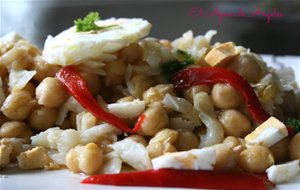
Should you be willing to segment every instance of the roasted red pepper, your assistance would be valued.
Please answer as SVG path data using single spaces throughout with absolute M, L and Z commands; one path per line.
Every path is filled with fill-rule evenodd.
M 99 175 L 91 176 L 83 180 L 82 183 L 95 184 L 109 185 L 126 186 L 138 186 L 161 187 L 170 187 L 193 188 L 214 189 L 247 190 L 265 190 L 269 187 L 274 187 L 275 185 L 270 182 L 265 174 L 256 174 L 258 175 L 235 172 L 207 171 L 184 170 L 166 169 L 162 169 L 158 170 L 151 170 L 132 172 L 116 174 L 111 174 Z
M 261 104 L 254 91 L 248 82 L 242 77 L 238 74 L 232 71 L 219 67 L 207 67 L 203 68 L 190 68 L 182 70 L 174 74 L 172 81 L 176 90 L 179 91 L 190 88 L 191 87 L 197 85 L 205 84 L 226 83 L 230 84 L 234 88 L 239 91 L 242 96 L 247 108 L 249 112 L 253 118 L 257 123 L 262 123 L 267 120 L 271 116 L 266 112 L 264 111 Z
M 133 133 L 137 132 L 141 125 L 143 120 L 144 120 L 144 115 L 141 115 L 138 121 L 134 127 L 135 128 L 129 128 L 129 127 L 123 120 L 111 113 L 104 111 L 93 97 L 90 92 L 85 81 L 81 76 L 76 70 L 77 69 L 73 66 L 69 66 L 62 68 L 56 75 L 56 76 L 62 83 L 67 90 L 85 109 L 91 113 L 96 117 L 101 120 L 110 124 L 120 129 L 125 132 L 132 133 Z

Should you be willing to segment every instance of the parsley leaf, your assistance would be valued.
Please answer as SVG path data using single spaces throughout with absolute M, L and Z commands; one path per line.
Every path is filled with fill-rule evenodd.
M 94 30 L 100 30 L 108 28 L 115 26 L 116 25 L 105 26 L 101 27 L 96 25 L 95 22 L 99 20 L 100 20 L 100 16 L 98 12 L 90 12 L 86 17 L 82 19 L 80 18 L 74 21 L 74 23 L 76 27 L 76 31 L 79 32 L 86 32 Z
M 161 66 L 162 72 L 168 82 L 172 81 L 171 80 L 172 75 L 177 72 L 189 65 L 194 64 L 194 60 L 191 55 L 186 52 L 182 50 L 179 49 L 176 51 L 177 59 L 178 60 L 170 61 L 162 65 Z
M 295 133 L 296 135 L 296 133 L 300 133 L 300 120 L 293 118 L 288 118 L 286 122 L 286 123 L 288 126 L 289 127 L 293 129 Z
M 177 58 L 179 61 L 186 62 L 187 65 L 195 63 L 194 62 L 194 60 L 190 54 L 185 51 L 179 49 L 176 51 L 177 57 Z

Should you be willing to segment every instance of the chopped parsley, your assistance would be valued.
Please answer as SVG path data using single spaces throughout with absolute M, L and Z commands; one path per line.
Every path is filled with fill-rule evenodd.
M 80 18 L 74 21 L 74 23 L 76 27 L 76 32 L 86 32 L 100 30 L 106 29 L 117 25 L 102 26 L 102 27 L 95 24 L 95 22 L 101 19 L 99 13 L 97 12 L 90 12 L 86 17 L 82 19 Z
M 172 75 L 177 72 L 189 65 L 194 64 L 194 60 L 191 55 L 186 52 L 182 50 L 178 49 L 176 52 L 176 55 L 177 59 L 173 61 L 170 61 L 162 65 L 161 66 L 162 72 L 168 82 L 172 81 L 171 80 Z
M 286 122 L 287 126 L 293 129 L 294 133 L 297 134 L 295 133 L 300 133 L 300 120 L 293 118 L 288 118 Z

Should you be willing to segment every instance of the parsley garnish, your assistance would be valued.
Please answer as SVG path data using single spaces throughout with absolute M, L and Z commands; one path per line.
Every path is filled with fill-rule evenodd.
M 99 30 L 106 29 L 117 25 L 104 26 L 102 27 L 95 24 L 96 21 L 100 20 L 100 16 L 98 12 L 90 12 L 86 17 L 82 19 L 80 18 L 74 21 L 74 23 L 76 27 L 76 31 L 79 32 L 86 32 L 94 30 Z
M 293 129 L 295 134 L 298 133 L 300 133 L 300 120 L 292 118 L 288 118 L 286 122 L 287 126 Z
M 168 82 L 172 81 L 171 80 L 172 75 L 177 72 L 189 65 L 192 64 L 194 64 L 194 60 L 191 55 L 184 51 L 178 49 L 177 52 L 176 50 L 177 60 L 171 61 L 166 63 L 162 65 L 161 64 L 162 72 Z

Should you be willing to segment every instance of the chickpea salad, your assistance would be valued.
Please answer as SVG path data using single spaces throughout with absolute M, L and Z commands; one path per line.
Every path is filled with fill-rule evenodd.
M 194 36 L 193 31 L 188 31 L 174 41 L 147 37 L 150 32 L 152 25 L 146 20 L 138 18 L 113 18 L 102 20 L 97 12 L 91 12 L 85 18 L 74 20 L 74 26 L 55 36 L 48 36 L 42 50 L 35 46 L 14 31 L 1 38 L 0 51 L 0 127 L 0 169 L 17 167 L 23 170 L 37 169 L 54 170 L 66 168 L 76 173 L 86 174 L 88 178 L 81 182 L 108 185 L 171 187 L 218 189 L 269 189 L 280 183 L 286 183 L 299 174 L 300 144 L 300 87 L 295 81 L 294 71 L 290 68 L 276 69 L 268 66 L 262 58 L 248 49 L 232 42 L 220 42 L 212 43 L 212 39 L 218 32 L 210 29 L 203 35 Z

